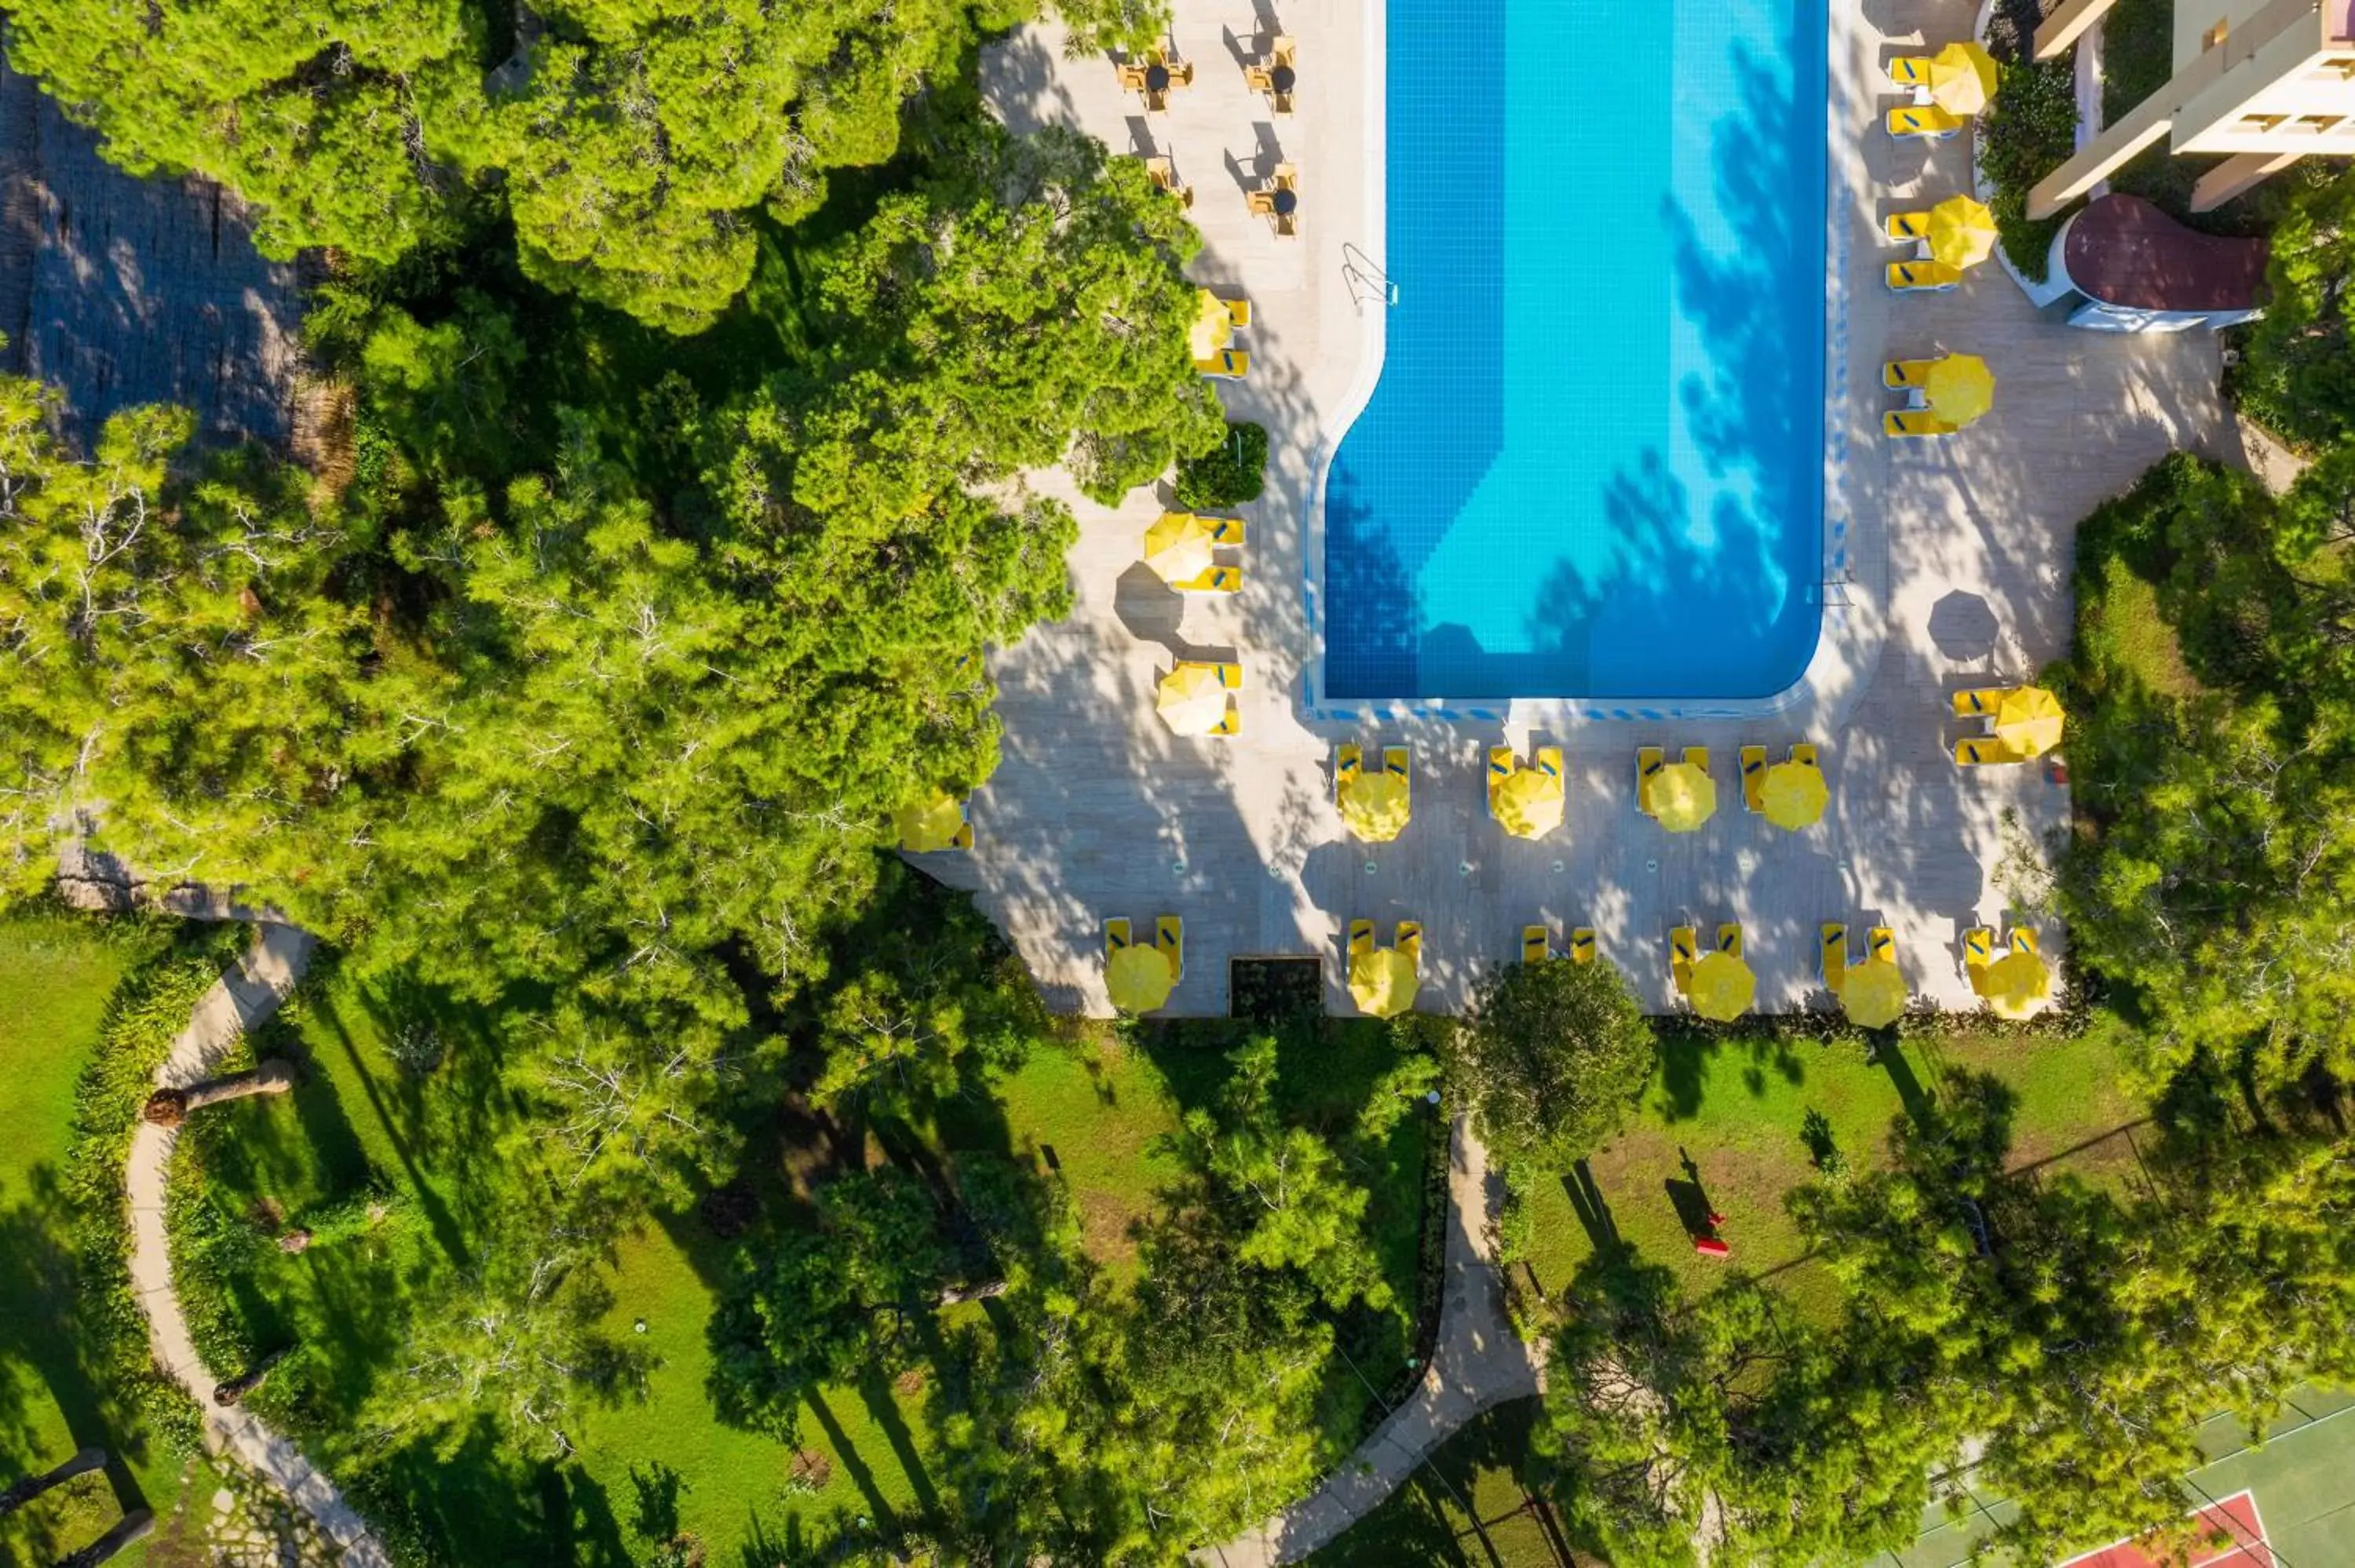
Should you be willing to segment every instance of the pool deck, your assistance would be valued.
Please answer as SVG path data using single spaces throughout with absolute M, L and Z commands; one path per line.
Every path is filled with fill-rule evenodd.
M 1951 294 L 1898 299 L 1882 287 L 1880 218 L 1967 188 L 1970 140 L 1897 144 L 1877 128 L 1883 60 L 1968 33 L 1970 0 L 1886 0 L 1833 7 L 1830 290 L 1846 353 L 1830 401 L 1846 440 L 1833 512 L 1849 519 L 1848 567 L 1805 691 L 1764 717 L 1676 722 L 1540 720 L 1569 754 L 1567 824 L 1536 844 L 1507 839 L 1485 815 L 1480 752 L 1503 738 L 1526 747 L 1529 709 L 1501 726 L 1405 718 L 1376 729 L 1306 722 L 1297 698 L 1312 641 L 1302 583 L 1316 468 L 1378 365 L 1381 303 L 1367 300 L 1382 255 L 1379 0 L 1295 0 L 1279 14 L 1178 0 L 1175 39 L 1199 80 L 1150 118 L 1101 58 L 1065 59 L 1056 27 L 1025 28 L 984 58 L 989 100 L 1012 126 L 1071 123 L 1123 153 L 1174 154 L 1206 243 L 1193 275 L 1252 301 L 1249 378 L 1224 386 L 1229 412 L 1271 431 L 1270 488 L 1252 507 L 1245 590 L 1230 599 L 1178 599 L 1138 562 L 1138 538 L 1165 501 L 1143 491 L 1109 511 L 1039 475 L 1080 517 L 1073 614 L 992 655 L 1005 733 L 1000 769 L 972 803 L 975 851 L 915 858 L 941 880 L 975 891 L 1061 1010 L 1104 1015 L 1101 923 L 1176 913 L 1187 922 L 1187 965 L 1170 1012 L 1223 1014 L 1233 957 L 1322 955 L 1332 1011 L 1351 1012 L 1338 950 L 1350 917 L 1423 922 L 1423 1010 L 1459 1010 L 1483 967 L 1516 957 L 1523 924 L 1590 925 L 1651 1006 L 1672 1005 L 1664 944 L 1670 926 L 1742 923 L 1764 1012 L 1826 1006 L 1815 959 L 1818 922 L 1891 926 L 1916 993 L 1946 1007 L 1975 1005 L 1958 960 L 1961 931 L 2003 921 L 2009 850 L 2066 828 L 2068 791 L 2036 767 L 1959 770 L 1950 759 L 1949 692 L 2026 678 L 2067 650 L 2074 523 L 2172 448 L 2239 458 L 2211 336 L 2124 337 L 2070 330 L 1989 262 Z M 1949 350 L 1982 354 L 1999 381 L 1994 412 L 1957 438 L 1891 444 L 1880 436 L 1880 360 Z M 1413 821 L 1396 842 L 1369 846 L 1348 838 L 1329 800 L 1332 745 L 1344 737 L 1414 747 Z M 1742 810 L 1736 750 L 1816 740 L 1833 791 L 1824 823 L 1790 835 Z M 1641 744 L 1711 747 L 1721 810 L 1700 833 L 1669 836 L 1634 810 L 1633 757 Z M 1240 657 L 1247 671 L 1240 737 L 1181 739 L 1154 716 L 1153 682 L 1173 657 Z M 1235 51 L 1278 29 L 1300 45 L 1300 111 L 1280 119 L 1243 86 Z M 1245 213 L 1241 182 L 1282 159 L 1299 166 L 1303 235 L 1287 242 Z M 2062 932 L 2043 930 L 2047 954 L 2065 955 Z

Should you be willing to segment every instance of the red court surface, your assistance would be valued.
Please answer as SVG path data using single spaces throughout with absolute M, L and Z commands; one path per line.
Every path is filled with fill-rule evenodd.
M 2199 1510 L 2192 1516 L 2204 1536 L 2218 1536 L 2222 1544 L 2196 1546 L 2189 1568 L 2274 1568 L 2275 1562 L 2253 1494 L 2245 1489 Z M 2059 1568 L 2159 1568 L 2164 1560 L 2147 1555 L 2134 1541 L 2123 1542 L 2070 1559 Z

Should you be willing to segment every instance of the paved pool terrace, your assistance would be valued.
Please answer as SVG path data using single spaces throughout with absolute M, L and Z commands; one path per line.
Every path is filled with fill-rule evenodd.
M 927 872 L 975 894 L 1061 1010 L 1105 1015 L 1100 927 L 1106 917 L 1184 916 L 1188 960 L 1170 1012 L 1224 1014 L 1232 958 L 1321 955 L 1333 1012 L 1350 1012 L 1338 950 L 1349 918 L 1424 923 L 1423 1009 L 1457 1010 L 1484 967 L 1515 958 L 1523 924 L 1589 925 L 1652 1007 L 1672 1004 L 1664 946 L 1670 925 L 1742 922 L 1764 1012 L 1829 1005 L 1816 974 L 1817 923 L 1889 924 L 1915 991 L 1948 1007 L 1975 1005 L 1959 964 L 1959 932 L 2002 917 L 2007 850 L 2066 826 L 2068 791 L 2035 767 L 1959 771 L 1949 760 L 1948 693 L 2029 676 L 2067 649 L 2073 524 L 2172 448 L 2240 456 L 2211 336 L 2114 337 L 2074 331 L 2036 310 L 1993 261 L 1948 295 L 1898 300 L 1881 287 L 1880 219 L 1967 187 L 1969 141 L 1897 144 L 1875 128 L 1884 60 L 1968 33 L 1969 0 L 1834 0 L 1828 48 L 1827 418 L 1821 637 L 1802 682 L 1766 702 L 1601 700 L 1497 703 L 1316 702 L 1318 484 L 1335 440 L 1367 397 L 1385 349 L 1383 5 L 1337 0 L 1262 10 L 1178 0 L 1174 41 L 1199 70 L 1167 114 L 1147 116 L 1102 58 L 1066 59 L 1058 26 L 1026 27 L 985 56 L 985 89 L 1010 125 L 1076 125 L 1120 152 L 1168 154 L 1196 191 L 1199 281 L 1252 301 L 1250 377 L 1223 387 L 1230 413 L 1271 431 L 1269 490 L 1252 507 L 1243 592 L 1181 600 L 1139 563 L 1138 540 L 1167 498 L 1141 491 L 1110 510 L 1079 497 L 1059 473 L 1031 477 L 1080 517 L 1073 614 L 992 655 L 1004 732 L 1000 769 L 972 803 L 975 851 L 920 858 Z M 1951 350 L 1984 355 L 1999 381 L 1994 412 L 1954 440 L 1891 445 L 1880 437 L 1880 361 Z M 1332 745 L 1348 737 L 1414 748 L 1414 821 L 1392 844 L 1349 840 L 1330 803 Z M 1484 811 L 1483 749 L 1532 736 L 1567 748 L 1566 825 L 1536 843 L 1507 839 Z M 1732 778 L 1739 745 L 1818 743 L 1833 799 L 1822 824 L 1795 836 L 1743 813 Z M 1721 780 L 1721 812 L 1700 833 L 1668 836 L 1634 810 L 1633 755 L 1644 744 L 1711 747 Z M 1177 737 L 1153 714 L 1154 680 L 1177 657 L 1239 658 L 1247 669 L 1240 737 Z M 1278 29 L 1299 41 L 1298 112 L 1281 119 L 1243 85 L 1238 60 Z M 1242 189 L 1283 160 L 1299 167 L 1302 237 L 1283 241 L 1245 212 Z M 2065 962 L 2065 934 L 2045 930 L 2046 949 Z

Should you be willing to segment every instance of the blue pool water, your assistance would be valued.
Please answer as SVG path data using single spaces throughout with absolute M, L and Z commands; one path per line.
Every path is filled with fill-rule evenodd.
M 1765 696 L 1796 681 L 1816 648 L 1823 524 L 1827 0 L 1388 0 L 1388 276 L 1397 290 L 1380 386 L 1331 461 L 1325 501 L 1326 695 L 1335 697 Z

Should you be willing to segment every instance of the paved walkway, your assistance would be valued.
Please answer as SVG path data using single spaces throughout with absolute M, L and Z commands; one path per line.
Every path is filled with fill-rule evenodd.
M 130 1266 L 133 1288 L 150 1322 L 151 1347 L 157 1364 L 185 1387 L 203 1413 L 206 1444 L 280 1487 L 335 1542 L 345 1568 L 389 1568 L 389 1559 L 361 1517 L 295 1446 L 241 1407 L 221 1407 L 210 1398 L 217 1381 L 196 1351 L 173 1286 L 165 1224 L 167 1173 L 179 1132 L 142 1120 L 134 1132 L 125 1175 L 133 1238 Z M 210 1077 L 243 1033 L 275 1012 L 305 971 L 315 942 L 311 936 L 288 925 L 264 925 L 250 952 L 202 997 L 155 1078 L 157 1087 L 185 1087 Z
M 1194 1560 L 1211 1568 L 1257 1568 L 1297 1560 L 1330 1542 L 1384 1501 L 1434 1450 L 1478 1414 L 1500 1404 L 1541 1392 L 1545 1374 L 1539 1350 L 1518 1340 L 1504 1312 L 1502 1281 L 1493 1259 L 1490 1222 L 1503 1198 L 1502 1183 L 1489 1176 L 1486 1151 L 1465 1118 L 1458 1118 L 1452 1135 L 1445 1292 L 1438 1346 L 1413 1398 L 1394 1411 L 1346 1463 L 1308 1497 L 1225 1547 L 1203 1549 Z

